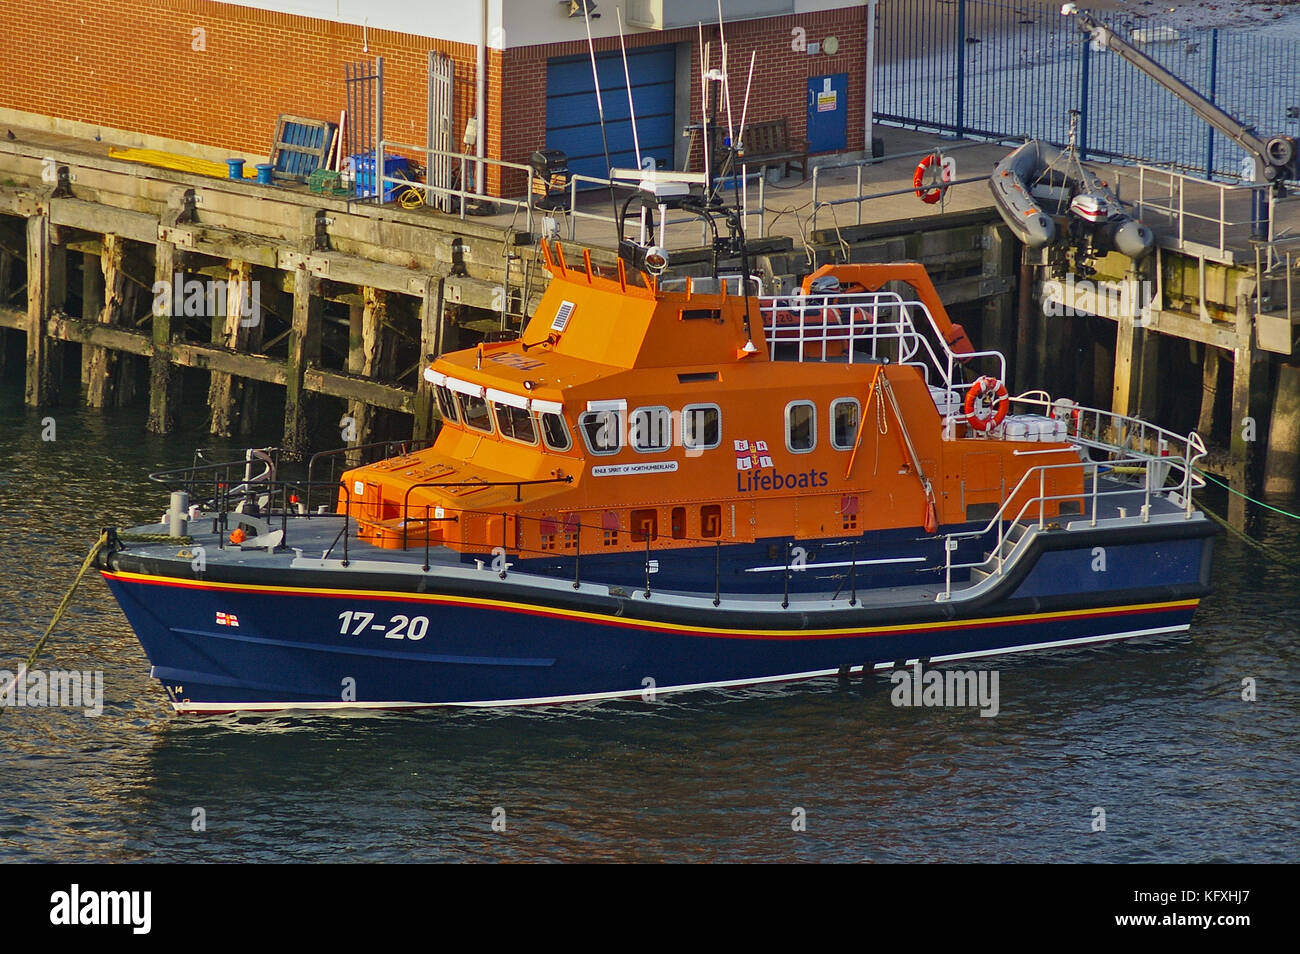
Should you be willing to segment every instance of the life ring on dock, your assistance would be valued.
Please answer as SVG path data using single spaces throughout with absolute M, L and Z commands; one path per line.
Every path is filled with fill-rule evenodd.
M 914 171 L 913 182 L 916 196 L 928 204 L 936 204 L 944 195 L 948 187 L 947 180 L 947 172 L 940 157 L 937 153 L 932 153 L 923 157 L 918 163 Z M 925 182 L 927 170 L 938 166 L 942 179 L 939 185 L 927 186 Z
M 967 392 L 964 403 L 967 425 L 976 431 L 987 431 L 1001 423 L 1007 415 L 1009 408 L 1009 396 L 1006 387 L 1000 380 L 987 375 L 979 378 Z M 983 407 L 983 413 L 976 411 L 977 406 Z

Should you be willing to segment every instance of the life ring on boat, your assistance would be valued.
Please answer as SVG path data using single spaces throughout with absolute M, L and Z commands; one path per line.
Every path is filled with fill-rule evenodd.
M 987 375 L 979 378 L 967 392 L 964 403 L 964 409 L 967 419 L 966 424 L 976 431 L 987 431 L 1001 423 L 1007 415 L 1009 408 L 1009 397 L 1006 387 L 1000 380 Z M 983 405 L 984 413 L 977 412 L 976 405 Z
M 933 167 L 939 167 L 942 175 L 946 177 L 946 172 L 943 171 L 941 158 L 934 152 L 923 157 L 918 163 L 914 171 L 913 182 L 916 196 L 928 204 L 934 204 L 940 201 L 948 187 L 946 180 L 938 185 L 927 187 L 925 183 L 926 171 Z

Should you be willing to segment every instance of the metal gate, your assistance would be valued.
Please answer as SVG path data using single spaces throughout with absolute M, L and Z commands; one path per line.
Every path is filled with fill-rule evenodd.
M 379 190 L 374 189 L 374 168 L 378 144 L 383 138 L 383 57 L 377 57 L 372 61 L 361 61 L 345 64 L 345 81 L 348 108 L 346 137 L 348 158 L 365 155 L 370 157 L 370 194 L 377 195 Z M 354 170 L 354 174 L 360 175 L 360 170 Z
M 455 81 L 454 62 L 449 55 L 430 50 L 428 60 L 427 150 L 427 183 L 435 189 L 452 189 L 453 163 L 450 156 L 435 154 L 434 149 L 447 153 L 452 150 L 455 125 L 454 106 Z M 452 212 L 452 197 L 448 194 L 431 191 L 426 195 L 436 209 Z
M 1167 164 L 1184 171 L 1238 179 L 1243 152 L 1216 133 L 1185 104 L 1114 54 L 1093 48 L 1074 20 L 1061 15 L 1059 4 L 1007 3 L 1000 0 L 881 0 L 878 10 L 874 79 L 876 120 L 968 136 L 1008 139 L 1038 138 L 1061 144 L 1067 141 L 1070 109 L 1080 110 L 1079 146 L 1085 156 Z M 1143 4 L 1139 10 L 1099 11 L 1097 15 L 1206 96 L 1265 135 L 1300 134 L 1300 44 L 1253 29 L 1198 26 Z

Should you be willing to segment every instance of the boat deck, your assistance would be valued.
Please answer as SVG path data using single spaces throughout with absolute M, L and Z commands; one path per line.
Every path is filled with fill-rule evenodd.
M 622 570 L 627 579 L 611 580 L 602 568 L 589 571 L 590 580 L 553 576 L 494 567 L 491 554 L 467 563 L 451 548 L 414 543 L 405 550 L 380 548 L 350 536 L 344 545 L 344 518 L 338 514 L 274 515 L 268 519 L 272 532 L 283 529 L 283 543 L 274 549 L 250 544 L 232 545 L 216 532 L 211 515 L 190 523 L 187 542 L 158 539 L 167 535 L 166 524 L 141 525 L 120 532 L 128 554 L 157 567 L 189 563 L 195 576 L 260 580 L 272 586 L 283 573 L 312 579 L 304 585 L 349 589 L 348 577 L 356 577 L 358 587 L 375 588 L 375 577 L 389 577 L 394 591 L 421 590 L 418 579 L 432 574 L 446 580 L 480 584 L 488 577 L 581 598 L 638 595 L 648 598 L 669 598 L 682 605 L 714 606 L 715 582 L 720 602 L 731 608 L 781 612 L 797 607 L 827 609 L 851 606 L 879 607 L 927 604 L 946 598 L 956 601 L 977 595 L 996 584 L 998 534 L 996 528 L 987 534 L 983 552 L 990 557 L 987 572 L 954 569 L 951 594 L 946 597 L 942 557 L 917 569 L 929 576 L 924 583 L 906 586 L 851 587 L 842 579 L 834 590 L 808 593 L 734 593 L 711 576 L 695 591 L 652 589 L 647 597 L 645 572 Z M 1004 562 L 1012 565 L 1018 542 L 1031 533 L 1075 533 L 1098 527 L 1182 520 L 1188 516 L 1180 499 L 1166 491 L 1149 495 L 1133 478 L 1103 476 L 1098 489 L 1094 524 L 1091 480 L 1085 488 L 1086 514 L 1044 521 L 1041 530 L 1035 518 L 1004 529 Z M 652 549 L 652 560 L 672 559 L 673 548 Z M 227 535 L 239 516 L 230 514 Z M 1144 522 L 1142 507 L 1150 506 Z

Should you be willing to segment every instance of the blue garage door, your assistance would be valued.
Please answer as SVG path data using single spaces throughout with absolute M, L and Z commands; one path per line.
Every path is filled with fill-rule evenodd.
M 550 59 L 547 74 L 547 148 L 561 150 L 568 155 L 571 173 L 605 177 L 607 172 L 589 55 Z M 674 151 L 675 49 L 671 45 L 628 51 L 628 69 L 631 80 L 642 157 L 653 156 L 663 168 L 672 168 Z M 623 169 L 637 166 L 621 52 L 598 54 L 596 60 L 605 115 L 611 165 Z

